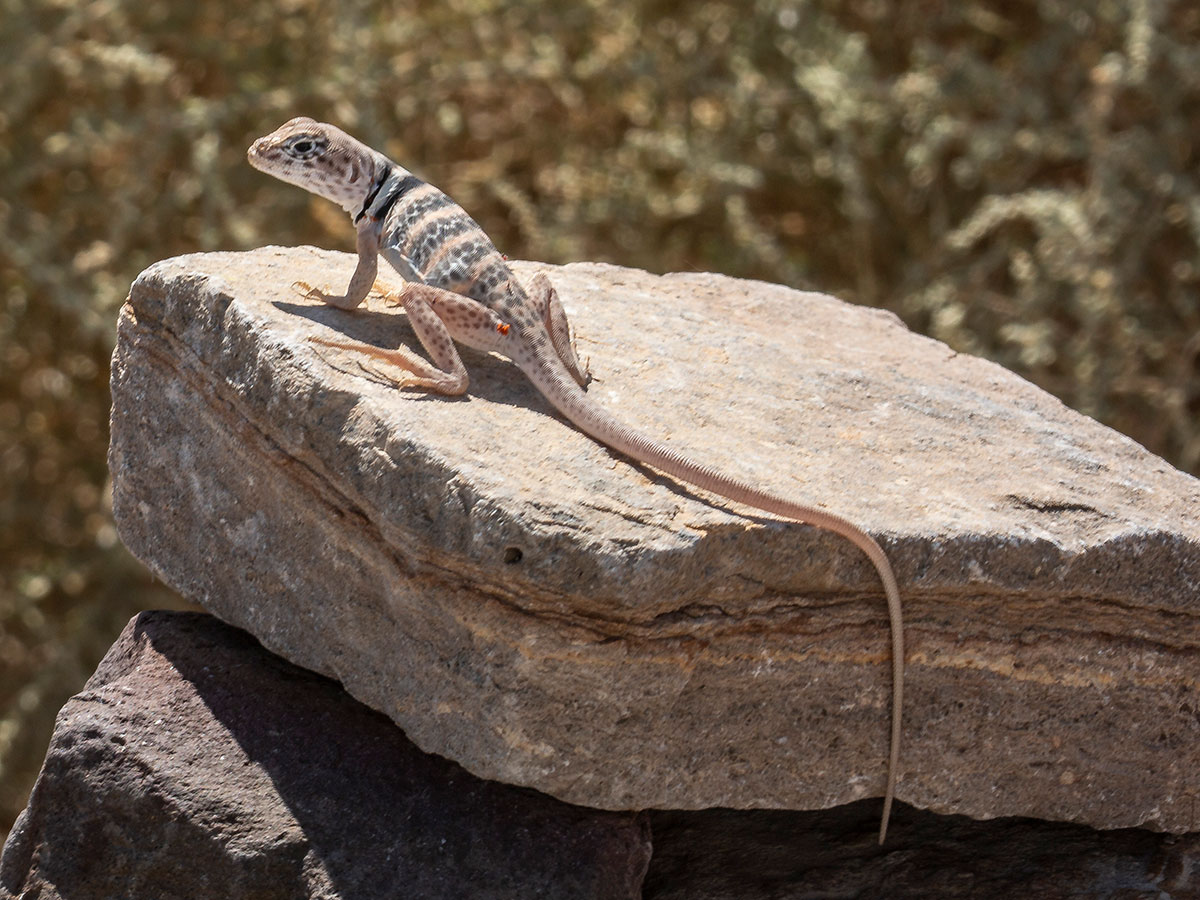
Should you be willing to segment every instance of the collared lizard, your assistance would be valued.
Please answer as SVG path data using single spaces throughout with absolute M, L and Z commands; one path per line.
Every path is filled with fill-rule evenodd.
M 902 611 L 896 578 L 884 551 L 870 534 L 838 515 L 778 496 L 691 458 L 623 424 L 584 392 L 588 378 L 573 349 L 564 309 L 548 279 L 540 273 L 525 287 L 516 280 L 505 259 L 478 224 L 446 194 L 336 127 L 299 116 L 254 142 L 246 154 L 252 166 L 336 203 L 352 215 L 356 228 L 358 263 L 344 294 L 332 295 L 301 284 L 307 295 L 347 311 L 362 303 L 376 282 L 378 255 L 383 255 L 408 283 L 391 298 L 403 306 L 432 363 L 403 347 L 391 350 L 357 342 L 319 340 L 321 344 L 362 352 L 410 373 L 396 383 L 454 396 L 466 392 L 469 378 L 453 342 L 502 355 L 513 361 L 555 408 L 588 436 L 627 456 L 727 499 L 840 534 L 864 552 L 876 568 L 885 590 L 891 631 L 893 678 L 890 747 L 879 843 L 884 842 L 898 774 L 903 694 L 904 652 Z

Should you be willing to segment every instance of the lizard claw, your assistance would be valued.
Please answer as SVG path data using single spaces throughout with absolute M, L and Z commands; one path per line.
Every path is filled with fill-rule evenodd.
M 313 287 L 306 282 L 302 281 L 294 281 L 290 287 L 302 294 L 307 299 L 325 302 L 327 295 L 322 291 Z

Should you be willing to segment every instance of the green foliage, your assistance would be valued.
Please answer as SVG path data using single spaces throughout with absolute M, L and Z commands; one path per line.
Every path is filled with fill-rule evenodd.
M 914 327 L 961 349 L 995 358 L 1194 472 L 1200 465 L 1200 8 L 1180 0 L 887 3 L 882 0 L 705 0 L 693 3 L 538 0 L 411 0 L 394 4 L 285 0 L 273 4 L 0 0 L 0 406 L 0 827 L 20 808 L 44 748 L 51 717 L 134 610 L 175 602 L 121 550 L 106 509 L 107 369 L 116 310 L 136 273 L 158 258 L 196 250 L 305 242 L 349 248 L 353 238 L 340 211 L 249 169 L 242 154 L 251 140 L 298 113 L 334 121 L 439 184 L 464 204 L 510 255 L 549 260 L 603 259 L 660 271 L 702 269 L 809 286 L 896 310 Z

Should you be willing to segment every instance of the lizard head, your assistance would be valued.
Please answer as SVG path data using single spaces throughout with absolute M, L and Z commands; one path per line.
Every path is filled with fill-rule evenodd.
M 352 213 L 360 209 L 376 184 L 390 166 L 390 161 L 338 128 L 306 117 L 292 119 L 270 134 L 255 141 L 247 151 L 248 161 L 253 167 L 332 201 Z

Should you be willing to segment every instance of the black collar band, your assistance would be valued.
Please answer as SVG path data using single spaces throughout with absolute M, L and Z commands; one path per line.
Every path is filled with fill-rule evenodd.
M 371 205 L 382 188 L 392 174 L 392 170 L 390 167 L 382 173 L 381 177 L 377 180 L 372 189 L 365 199 L 362 207 L 354 219 L 355 226 L 366 216 Z
M 416 176 L 393 167 L 388 172 L 384 179 L 376 185 L 366 199 L 362 208 L 354 220 L 356 225 L 366 216 L 373 222 L 382 221 L 400 198 L 423 182 Z
M 417 176 L 409 174 L 399 177 L 395 170 L 389 178 L 384 196 L 380 198 L 369 212 L 370 217 L 375 221 L 381 221 L 385 219 L 391 209 L 403 196 L 422 182 Z

